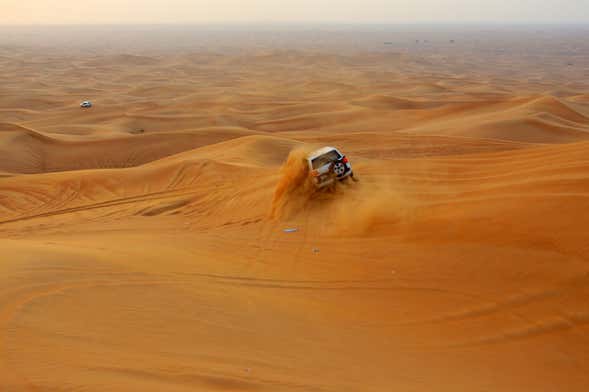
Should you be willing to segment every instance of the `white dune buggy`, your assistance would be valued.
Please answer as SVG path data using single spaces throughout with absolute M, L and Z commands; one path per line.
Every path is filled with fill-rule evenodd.
M 351 164 L 346 156 L 342 154 L 339 150 L 334 147 L 327 146 L 310 153 L 307 157 L 307 161 L 311 178 L 316 188 L 322 188 L 330 185 L 334 185 L 336 180 L 343 181 L 349 178 L 355 179 Z

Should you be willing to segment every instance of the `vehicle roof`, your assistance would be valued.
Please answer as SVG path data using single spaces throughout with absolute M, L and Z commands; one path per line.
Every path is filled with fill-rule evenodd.
M 307 158 L 310 160 L 312 160 L 331 151 L 335 150 L 336 151 L 339 153 L 339 149 L 338 151 L 335 147 L 328 146 L 325 146 L 308 154 Z

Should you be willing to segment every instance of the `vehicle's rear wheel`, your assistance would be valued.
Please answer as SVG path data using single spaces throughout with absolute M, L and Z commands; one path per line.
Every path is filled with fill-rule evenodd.
M 345 172 L 345 166 L 343 162 L 336 162 L 333 167 L 333 170 L 335 174 L 337 177 L 341 177 Z

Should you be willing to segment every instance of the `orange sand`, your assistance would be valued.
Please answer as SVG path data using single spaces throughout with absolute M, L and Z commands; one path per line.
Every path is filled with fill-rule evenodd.
M 544 63 L 514 54 L 526 44 L 521 36 L 514 51 L 499 55 L 477 52 L 459 39 L 442 58 L 434 49 L 362 50 L 323 43 L 320 48 L 257 46 L 246 40 L 242 51 L 161 48 L 134 55 L 130 49 L 62 50 L 11 43 L 0 47 L 0 391 L 89 391 L 587 391 L 589 385 L 589 94 L 582 75 L 588 68 L 585 50 L 565 72 L 558 38 L 542 47 Z M 360 182 L 339 185 L 335 193 L 306 193 L 281 179 L 280 169 L 292 150 L 335 144 L 349 156 Z M 77 103 L 90 98 L 96 107 L 82 111 Z

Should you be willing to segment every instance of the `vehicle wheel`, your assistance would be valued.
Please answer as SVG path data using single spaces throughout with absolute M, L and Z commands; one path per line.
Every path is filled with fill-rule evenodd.
M 343 162 L 336 162 L 333 167 L 333 170 L 335 174 L 337 177 L 341 177 L 345 172 L 345 166 Z

